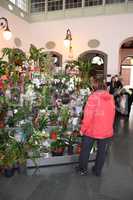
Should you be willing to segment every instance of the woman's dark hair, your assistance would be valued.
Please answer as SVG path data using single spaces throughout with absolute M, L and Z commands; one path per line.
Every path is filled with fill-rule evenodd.
M 107 89 L 107 85 L 106 84 L 103 80 L 104 79 L 96 78 L 93 83 L 93 87 L 95 91 L 98 90 L 106 90 Z

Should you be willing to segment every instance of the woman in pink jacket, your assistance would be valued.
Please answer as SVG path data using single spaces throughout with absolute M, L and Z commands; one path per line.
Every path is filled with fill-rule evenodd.
M 97 153 L 95 163 L 92 169 L 93 174 L 97 175 L 95 176 L 100 176 L 102 171 L 103 166 L 105 161 L 107 147 L 108 147 L 110 139 L 113 135 L 113 125 L 115 113 L 115 105 L 114 101 L 113 96 L 109 94 L 109 92 L 105 90 L 105 87 L 103 83 L 99 80 L 95 80 L 93 86 L 95 90 L 94 91 L 88 98 L 87 102 L 84 109 L 84 113 L 83 120 L 82 120 L 80 132 L 83 136 L 83 140 L 81 153 L 79 159 L 79 166 L 78 170 L 82 176 L 87 174 L 88 163 L 90 152 L 93 146 L 95 139 L 97 142 Z

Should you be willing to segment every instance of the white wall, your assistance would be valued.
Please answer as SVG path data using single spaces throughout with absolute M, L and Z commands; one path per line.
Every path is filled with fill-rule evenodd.
M 63 54 L 64 61 L 67 57 L 67 52 L 63 46 L 63 42 L 68 26 L 71 30 L 73 38 L 72 42 L 74 53 L 75 59 L 81 53 L 87 50 L 92 50 L 88 46 L 88 41 L 95 38 L 100 41 L 100 46 L 95 50 L 100 50 L 108 54 L 108 66 L 107 73 L 115 74 L 119 72 L 119 48 L 122 41 L 129 37 L 133 36 L 133 27 L 130 22 L 133 21 L 133 14 L 123 14 L 121 15 L 99 16 L 94 17 L 78 18 L 68 19 L 64 20 L 48 21 L 38 23 L 34 23 L 30 25 L 31 31 L 31 39 L 34 44 L 38 46 L 45 46 L 45 43 L 49 41 L 53 41 L 56 43 L 56 47 L 54 50 L 58 51 Z
M 9 27 L 11 31 L 13 36 L 10 41 L 5 41 L 3 38 L 2 32 L 0 29 L 0 49 L 4 48 L 5 47 L 16 47 L 15 42 L 14 44 L 14 39 L 16 38 L 20 38 L 21 40 L 22 45 L 19 48 L 23 49 L 25 51 L 29 48 L 30 38 L 30 33 L 29 24 L 27 22 L 20 18 L 16 16 L 10 12 L 1 7 L 0 8 L 0 17 L 6 17 L 8 19 L 9 23 Z
M 55 41 L 56 45 L 55 49 L 51 49 L 63 54 L 63 62 L 68 58 L 68 53 L 64 47 L 63 43 L 65 36 L 67 28 L 70 28 L 73 38 L 72 43 L 74 54 L 74 58 L 77 58 L 79 54 L 87 50 L 91 50 L 88 46 L 88 41 L 92 39 L 96 39 L 100 41 L 100 46 L 94 50 L 99 50 L 104 52 L 108 55 L 108 59 L 107 74 L 115 74 L 119 72 L 119 49 L 121 44 L 125 39 L 129 37 L 133 37 L 133 27 L 131 23 L 133 20 L 133 14 L 129 14 L 113 15 L 103 16 L 87 17 L 58 20 L 52 21 L 54 20 L 48 21 L 40 22 L 29 24 L 11 13 L 0 7 L 0 16 L 8 17 L 10 28 L 13 34 L 13 37 L 11 41 L 5 42 L 2 37 L 0 31 L 0 48 L 5 47 L 15 47 L 14 40 L 15 37 L 19 37 L 22 41 L 22 46 L 21 48 L 25 50 L 29 49 L 30 43 L 32 43 L 38 47 L 45 47 L 45 44 L 49 41 Z

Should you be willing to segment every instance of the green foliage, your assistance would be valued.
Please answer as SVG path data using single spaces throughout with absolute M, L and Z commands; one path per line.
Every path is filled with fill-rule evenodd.
M 41 72 L 48 73 L 46 74 L 51 76 L 52 74 L 53 63 L 53 59 L 51 55 L 45 52 L 44 53 L 44 48 L 37 48 L 35 45 L 31 44 L 30 47 L 29 54 L 30 52 L 29 60 L 33 60 L 35 65 L 39 66 L 41 71 Z
M 26 160 L 27 155 L 25 149 L 23 148 L 23 144 L 20 143 L 16 141 L 13 137 L 9 137 L 6 143 L 4 143 L 2 147 L 2 145 L 0 145 L 0 154 L 4 156 L 2 156 L 2 162 L 0 163 L 6 167 L 12 167 L 15 163 L 19 162 L 20 163 L 24 163 Z
M 58 114 L 54 113 L 56 112 L 51 111 L 49 115 L 50 121 L 52 121 L 56 122 L 58 118 Z
M 30 55 L 29 59 L 35 61 L 33 62 L 40 64 L 38 63 L 41 56 L 41 54 L 44 50 L 44 48 L 40 48 L 38 49 L 35 45 L 31 44 L 30 47 L 29 51 Z
M 14 48 L 3 48 L 2 51 L 3 55 L 2 53 L 2 57 L 3 59 L 6 55 L 8 57 L 8 61 L 10 64 L 21 65 L 22 65 L 22 62 L 26 60 L 26 56 L 24 52 L 20 49 Z
M 16 103 L 16 105 L 14 103 L 14 106 L 16 106 L 16 111 L 13 115 L 14 116 L 9 117 L 7 123 L 8 125 L 12 127 L 16 125 L 16 124 L 22 120 L 23 120 L 27 119 L 30 114 L 30 111 L 28 106 L 22 107 L 18 107 Z M 14 109 L 13 107 L 13 111 L 14 113 Z
M 56 139 L 58 140 L 52 142 L 51 145 L 52 150 L 53 149 L 63 147 L 65 147 L 65 143 L 64 140 L 60 139 Z
M 93 70 L 93 65 L 87 61 L 85 60 L 79 59 L 78 61 L 74 60 L 76 61 L 73 61 L 73 64 L 79 67 L 81 79 L 82 80 L 81 83 L 81 87 L 86 88 L 84 87 L 88 87 L 90 83 L 89 82 L 90 77 L 92 76 L 92 72 L 94 69 Z
M 4 96 L 0 96 L 0 120 L 3 120 L 6 114 L 8 107 L 7 100 L 6 102 L 6 97 Z
M 8 131 L 4 129 L 0 129 L 0 147 L 1 149 L 6 142 L 7 142 L 9 137 L 8 136 Z
M 63 127 L 66 127 L 69 119 L 70 115 L 69 107 L 65 106 L 62 106 L 60 112 L 60 117 Z
M 33 128 L 33 124 L 31 122 L 27 122 L 23 124 L 22 123 L 21 127 L 26 136 L 26 138 L 30 138 L 29 137 L 32 133 L 34 129 Z
M 5 74 L 6 74 L 6 70 L 7 66 L 8 65 L 6 61 L 2 61 L 0 58 L 0 77 Z
M 40 157 L 41 150 L 42 146 L 42 142 L 46 139 L 47 139 L 46 134 L 45 134 L 41 131 L 34 129 L 33 128 L 33 132 L 29 138 L 27 142 L 27 146 L 28 144 L 30 148 L 31 153 L 32 151 L 32 156 L 29 156 L 32 160 L 37 167 L 36 158 Z
M 47 54 L 43 52 L 44 53 L 41 53 L 39 61 L 39 65 L 41 69 L 41 72 L 43 72 L 47 74 L 48 76 L 52 76 L 53 64 L 53 59 L 51 55 L 49 54 Z
M 41 116 L 39 119 L 39 128 L 38 126 L 39 131 L 41 131 L 45 128 L 47 127 L 48 122 L 48 118 L 44 116 Z
M 42 89 L 41 95 L 42 97 L 42 107 L 45 108 L 51 104 L 51 90 L 49 86 L 44 86 Z

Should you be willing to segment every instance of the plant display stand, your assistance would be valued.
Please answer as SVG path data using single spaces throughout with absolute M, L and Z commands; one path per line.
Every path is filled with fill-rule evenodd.
M 78 163 L 79 155 L 75 155 L 77 154 L 73 155 L 66 155 L 62 156 L 46 157 L 41 157 L 36 160 L 37 166 L 40 167 L 52 166 L 59 165 L 69 164 Z M 34 164 L 33 160 L 29 159 L 27 161 L 27 166 L 28 168 L 32 167 L 36 167 L 35 162 Z M 91 154 L 90 153 L 90 157 L 89 161 L 94 161 L 95 159 L 95 153 Z

